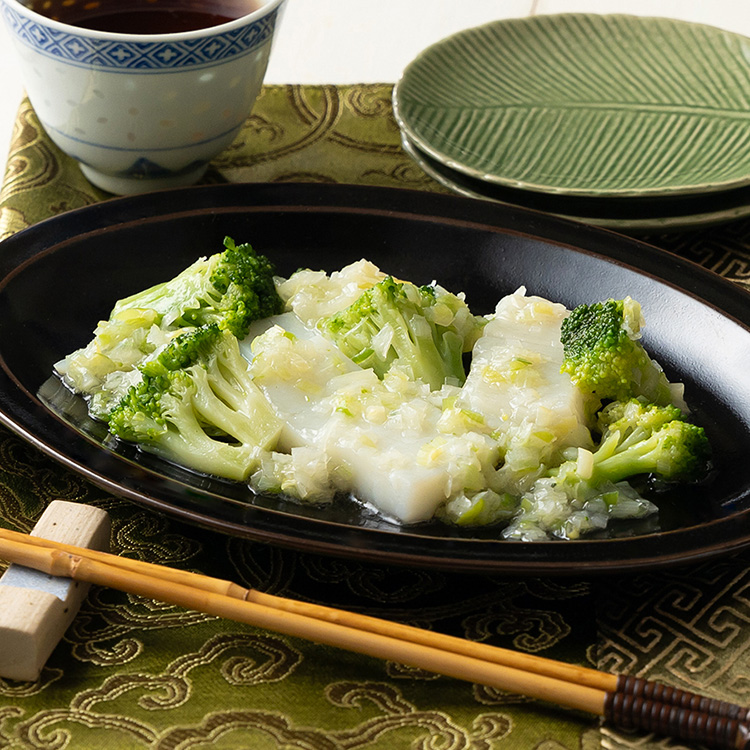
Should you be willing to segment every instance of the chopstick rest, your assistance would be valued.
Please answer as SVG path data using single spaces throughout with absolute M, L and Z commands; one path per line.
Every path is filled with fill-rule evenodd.
M 90 584 L 63 577 L 57 577 L 17 564 L 11 564 L 0 579 L 0 676 L 9 679 L 31 681 L 37 680 L 48 658 L 73 620 L 89 590 Z M 55 500 L 44 510 L 31 535 L 55 542 L 106 551 L 109 547 L 111 527 L 109 516 L 105 511 L 86 505 L 59 500 Z

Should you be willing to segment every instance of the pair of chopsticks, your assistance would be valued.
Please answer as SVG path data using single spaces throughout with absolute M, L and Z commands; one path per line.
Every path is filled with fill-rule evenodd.
M 57 543 L 13 531 L 0 529 L 0 558 L 50 574 L 104 586 L 284 634 L 407 665 L 602 716 L 622 729 L 639 729 L 715 747 L 750 750 L 750 709 L 636 678 L 620 677 L 588 668 L 500 648 L 373 617 L 271 595 L 227 581 L 96 551 Z

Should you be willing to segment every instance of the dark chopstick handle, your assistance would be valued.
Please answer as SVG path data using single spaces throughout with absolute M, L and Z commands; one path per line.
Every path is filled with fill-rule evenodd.
M 604 717 L 617 727 L 627 730 L 640 730 L 659 735 L 696 743 L 720 750 L 750 750 L 750 722 L 733 718 L 709 713 L 673 704 L 662 703 L 629 693 L 611 691 L 606 694 L 604 709 Z
M 734 719 L 741 723 L 750 722 L 750 709 L 730 702 L 703 696 L 687 691 L 665 685 L 661 683 L 631 676 L 621 675 L 617 679 L 616 692 L 637 696 L 658 703 L 675 705 L 685 709 Z

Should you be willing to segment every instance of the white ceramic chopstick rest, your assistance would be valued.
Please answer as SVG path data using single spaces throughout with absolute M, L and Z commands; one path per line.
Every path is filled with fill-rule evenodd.
M 12 563 L 0 579 L 0 677 L 17 680 L 33 681 L 38 678 L 48 658 L 73 620 L 89 590 L 89 585 L 66 578 L 59 578 Z M 110 519 L 106 511 L 85 505 L 55 499 L 45 510 L 30 535 L 70 545 L 108 551 L 111 529 Z

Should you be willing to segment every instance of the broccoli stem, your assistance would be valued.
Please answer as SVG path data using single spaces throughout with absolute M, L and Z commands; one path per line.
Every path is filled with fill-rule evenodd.
M 202 473 L 218 476 L 237 481 L 245 481 L 258 464 L 260 459 L 260 449 L 254 444 L 237 443 L 237 444 L 226 443 L 209 436 L 199 422 L 195 413 L 189 407 L 172 414 L 173 421 L 179 424 L 179 430 L 171 426 L 154 442 L 145 442 L 140 444 L 142 448 L 170 461 Z

